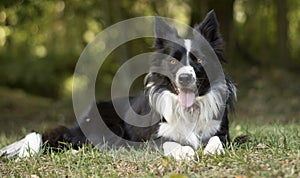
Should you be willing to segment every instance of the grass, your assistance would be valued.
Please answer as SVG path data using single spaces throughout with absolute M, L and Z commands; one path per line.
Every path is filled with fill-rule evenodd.
M 26 93 L 22 90 L 5 88 L 0 86 L 0 133 L 3 134 L 10 135 L 14 134 L 23 135 L 26 130 L 35 130 L 41 132 L 48 128 L 62 124 L 69 124 L 75 122 L 69 118 L 75 118 L 74 113 L 72 109 L 72 101 L 54 101 L 51 99 Z
M 75 155 L 72 151 L 57 153 L 50 152 L 18 161 L 12 160 L 2 160 L 0 163 L 0 177 L 101 177 L 184 177 L 300 177 L 300 141 L 299 143 L 300 134 L 299 123 L 290 123 L 288 124 L 280 124 L 264 125 L 260 126 L 248 124 L 247 126 L 242 126 L 238 124 L 232 124 L 231 131 L 233 136 L 242 133 L 250 134 L 252 141 L 242 145 L 235 145 L 233 149 L 226 150 L 226 154 L 221 156 L 203 156 L 199 149 L 199 159 L 192 161 L 177 161 L 171 158 L 163 156 L 159 151 L 152 151 L 146 148 L 136 150 L 132 149 L 104 150 L 89 147 L 80 149 Z M 9 140 L 4 136 L 0 136 L 0 148 L 16 138 Z

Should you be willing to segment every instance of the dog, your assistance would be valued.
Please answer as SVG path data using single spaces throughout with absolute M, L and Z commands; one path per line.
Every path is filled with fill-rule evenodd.
M 206 16 L 202 22 L 194 27 L 194 36 L 191 38 L 183 38 L 179 36 L 176 29 L 172 27 L 160 17 L 155 18 L 155 30 L 156 37 L 153 46 L 155 50 L 155 54 L 151 62 L 151 66 L 148 73 L 144 79 L 144 90 L 136 96 L 125 98 L 116 99 L 116 102 L 122 103 L 121 117 L 115 110 L 113 101 L 99 102 L 97 105 L 98 110 L 105 124 L 111 132 L 124 140 L 139 142 L 155 141 L 160 140 L 165 155 L 170 155 L 178 159 L 193 157 L 198 149 L 205 145 L 204 154 L 222 154 L 226 145 L 230 140 L 229 133 L 229 129 L 228 112 L 234 109 L 234 103 L 236 99 L 236 87 L 227 75 L 221 80 L 217 77 L 210 77 L 207 67 L 211 63 L 215 62 L 223 64 L 226 61 L 223 54 L 223 41 L 220 33 L 219 26 L 216 16 L 212 9 Z M 0 150 L 0 154 L 10 157 L 17 155 L 20 157 L 25 157 L 40 150 L 42 144 L 53 149 L 59 149 L 64 147 L 65 143 L 69 143 L 76 149 L 89 142 L 82 129 L 79 125 L 69 128 L 64 126 L 60 126 L 45 133 L 41 134 L 35 132 L 28 134 L 25 138 L 6 147 Z M 130 108 L 136 113 L 144 117 L 143 119 L 157 122 L 146 127 L 142 127 L 127 123 L 126 120 L 130 120 L 133 115 L 129 112 Z M 85 117 L 90 116 L 88 111 Z M 129 100 L 128 104 L 125 103 Z

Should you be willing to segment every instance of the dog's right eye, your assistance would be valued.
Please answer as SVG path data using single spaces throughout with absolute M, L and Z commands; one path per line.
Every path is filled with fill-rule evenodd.
M 199 58 L 197 59 L 197 63 L 202 64 L 203 62 L 203 60 Z

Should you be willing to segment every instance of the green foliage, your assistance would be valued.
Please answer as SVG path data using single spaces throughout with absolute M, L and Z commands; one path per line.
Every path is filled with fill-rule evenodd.
M 235 7 L 235 12 L 236 28 L 238 41 L 240 46 L 241 50 L 249 52 L 255 51 L 255 54 L 248 54 L 255 62 L 259 63 L 270 64 L 277 54 L 275 51 L 276 47 L 276 19 L 276 7 L 272 1 L 259 1 L 261 2 L 253 1 L 249 1 L 237 0 Z
M 28 1 L 12 4 L 10 6 L 0 5 L 0 32 L 4 33 L 2 39 L 0 34 L 0 58 L 1 62 L 0 71 L 0 75 L 5 76 L 0 82 L 0 84 L 15 87 L 19 87 L 36 94 L 47 96 L 56 97 L 61 96 L 61 92 L 64 80 L 68 77 L 72 75 L 75 66 L 79 56 L 85 46 L 101 29 L 101 22 L 95 19 L 100 16 L 96 9 L 90 10 L 94 4 L 90 3 L 83 4 L 79 1 L 66 2 L 62 1 L 44 1 L 39 0 L 35 1 Z M 75 14 L 81 12 L 79 16 Z
M 32 93 L 54 98 L 59 98 L 71 95 L 65 91 L 66 83 L 72 76 L 76 63 L 82 51 L 87 44 L 92 41 L 97 34 L 107 27 L 119 21 L 138 16 L 156 14 L 177 19 L 185 23 L 192 23 L 199 22 L 207 11 L 213 8 L 220 9 L 227 2 L 217 2 L 222 4 L 216 5 L 207 1 L 186 0 L 162 1 L 140 0 L 133 1 L 125 0 L 118 2 L 102 0 L 98 1 L 88 0 L 84 2 L 77 0 L 71 1 L 55 0 L 51 1 L 35 0 L 15 0 L 11 1 L 7 0 L 0 3 L 0 71 L 0 85 L 21 88 Z M 243 0 L 233 0 L 235 6 L 217 14 L 221 18 L 227 14 L 233 14 L 233 18 L 228 22 L 220 22 L 222 27 L 227 27 L 224 31 L 226 39 L 228 57 L 235 63 L 249 63 L 254 65 L 283 67 L 274 62 L 278 59 L 278 38 L 276 14 L 277 4 L 273 1 L 266 0 L 262 1 L 258 0 L 249 1 Z M 152 43 L 147 39 L 137 41 L 135 45 L 127 46 L 119 53 L 112 54 L 102 70 L 103 75 L 98 79 L 99 87 L 99 93 L 109 94 L 110 81 L 117 68 L 127 59 L 142 52 L 148 51 Z M 299 20 L 299 13 L 300 3 L 296 0 L 287 1 L 288 9 L 287 16 L 288 22 L 288 37 L 287 41 L 289 49 L 286 59 L 290 67 L 298 69 L 300 65 L 300 46 L 298 42 L 300 25 Z M 234 25 L 231 27 L 226 23 Z

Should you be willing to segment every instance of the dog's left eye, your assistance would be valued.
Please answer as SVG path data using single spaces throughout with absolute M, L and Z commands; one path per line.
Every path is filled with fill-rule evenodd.
M 175 59 L 171 59 L 173 60 L 170 60 L 171 65 L 172 64 L 176 64 L 176 60 Z
M 188 54 L 190 55 L 191 60 L 200 64 L 204 63 L 202 62 L 204 61 L 200 58 L 195 57 L 192 53 Z

